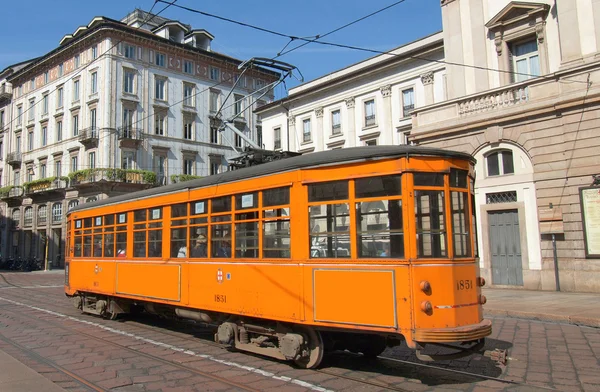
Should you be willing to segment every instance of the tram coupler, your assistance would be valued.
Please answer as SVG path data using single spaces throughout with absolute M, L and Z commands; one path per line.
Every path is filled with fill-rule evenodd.
M 484 352 L 484 356 L 489 358 L 494 361 L 499 365 L 505 366 L 507 361 L 507 350 L 505 349 L 498 349 L 498 348 L 494 350 L 487 350 Z

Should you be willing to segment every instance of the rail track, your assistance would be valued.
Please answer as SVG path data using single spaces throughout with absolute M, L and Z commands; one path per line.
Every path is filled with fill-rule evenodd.
M 122 321 L 129 327 L 143 331 L 155 333 L 193 343 L 221 349 L 225 352 L 232 352 L 228 347 L 212 341 L 214 330 L 210 327 L 203 326 L 190 322 L 183 322 L 163 319 L 150 315 L 144 315 L 140 317 L 124 317 Z M 546 390 L 558 390 L 547 386 L 534 385 L 476 373 L 399 359 L 382 355 L 376 358 L 380 361 L 397 366 L 410 366 L 450 373 L 460 377 L 468 377 L 473 379 L 493 381 L 501 384 L 534 388 Z M 400 386 L 375 380 L 370 380 L 363 377 L 344 374 L 335 371 L 335 368 L 320 368 L 312 371 L 322 374 L 359 383 L 365 385 L 401 392 L 412 390 Z M 11 297 L 15 297 L 31 306 L 43 305 L 48 309 L 56 309 L 59 302 L 47 297 L 41 300 L 35 299 L 36 305 L 30 305 L 31 297 L 16 290 L 10 290 Z M 204 375 L 201 371 L 179 364 L 168 361 L 166 363 L 199 375 Z M 74 309 L 70 303 L 66 301 L 58 307 L 67 314 L 72 313 Z M 362 360 L 361 355 L 345 352 L 339 352 L 332 355 L 341 355 Z M 78 333 L 95 339 L 99 339 L 91 334 L 77 330 Z M 111 343 L 129 351 L 140 352 L 112 342 Z M 88 316 L 84 318 L 92 320 L 99 318 L 96 316 Z M 159 357 L 150 355 L 149 358 L 164 361 Z M 246 390 L 256 390 L 246 386 L 242 387 Z M 354 370 L 361 371 L 360 363 L 357 370 L 353 365 Z M 229 382 L 225 378 L 223 382 Z M 371 361 L 369 367 L 373 366 Z M 15 288 L 19 287 L 11 284 Z M 245 353 L 243 355 L 253 355 Z M 211 374 L 211 378 L 216 377 Z

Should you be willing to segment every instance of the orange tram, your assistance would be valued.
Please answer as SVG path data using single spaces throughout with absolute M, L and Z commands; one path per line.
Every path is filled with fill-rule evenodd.
M 403 341 L 423 360 L 445 359 L 468 354 L 481 348 L 491 329 L 491 321 L 482 319 L 482 280 L 475 256 L 473 179 L 474 159 L 468 154 L 414 146 L 369 146 L 328 151 L 284 159 L 186 182 L 155 188 L 79 206 L 68 212 L 67 257 L 65 268 L 65 292 L 82 311 L 113 318 L 122 313 L 144 311 L 167 317 L 189 319 L 216 326 L 215 340 L 242 350 L 291 361 L 304 368 L 318 367 L 326 350 L 347 350 L 373 357 Z M 424 354 L 425 347 L 454 345 L 458 351 L 438 356 Z

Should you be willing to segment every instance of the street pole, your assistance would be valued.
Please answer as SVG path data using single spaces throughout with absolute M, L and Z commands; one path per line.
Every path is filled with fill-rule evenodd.
M 47 236 L 45 236 L 44 255 L 43 260 L 44 258 L 44 270 L 47 271 L 49 270 L 48 265 L 48 261 L 47 257 L 48 251 L 47 253 L 48 247 L 48 240 Z

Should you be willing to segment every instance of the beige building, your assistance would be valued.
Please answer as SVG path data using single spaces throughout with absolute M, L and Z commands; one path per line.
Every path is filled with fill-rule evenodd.
M 64 37 L 56 49 L 30 62 L 7 68 L 0 75 L 0 112 L 3 116 L 0 134 L 1 171 L 0 208 L 4 217 L 0 250 L 3 257 L 44 257 L 62 265 L 66 211 L 77 204 L 200 176 L 227 171 L 228 161 L 246 142 L 234 132 L 220 127 L 220 119 L 232 120 L 236 128 L 252 140 L 260 143 L 260 124 L 250 109 L 274 99 L 268 84 L 279 79 L 279 74 L 257 67 L 241 76 L 238 67 L 241 61 L 213 51 L 210 44 L 214 38 L 210 33 L 181 23 L 135 10 L 120 21 L 99 17 Z
M 600 188 L 592 188 L 593 175 L 600 174 L 600 106 L 600 2 L 595 0 L 510 1 L 506 0 L 441 0 L 443 61 L 423 61 L 422 51 L 426 51 L 428 37 L 411 44 L 416 52 L 402 52 L 400 47 L 394 61 L 407 63 L 409 68 L 395 69 L 396 75 L 384 74 L 385 54 L 350 67 L 356 73 L 335 72 L 290 91 L 289 97 L 260 109 L 267 147 L 286 148 L 286 132 L 291 150 L 313 151 L 311 144 L 294 143 L 292 139 L 304 141 L 306 118 L 314 139 L 314 150 L 369 144 L 370 136 L 364 137 L 370 112 L 366 103 L 370 92 L 375 95 L 377 129 L 372 134 L 380 144 L 410 143 L 467 152 L 477 157 L 476 201 L 478 249 L 482 274 L 491 285 L 539 290 L 555 290 L 559 284 L 563 291 L 600 292 Z M 341 102 L 361 96 L 353 111 L 342 111 L 341 127 L 346 126 L 348 139 L 338 145 L 331 143 L 333 130 L 327 119 L 326 102 Z M 403 100 L 404 82 L 412 72 L 415 82 L 410 123 L 398 122 L 398 115 L 406 105 Z M 392 93 L 390 116 L 386 118 L 384 90 Z M 428 78 L 426 70 L 433 72 L 433 78 Z M 553 244 L 556 248 L 556 270 Z

